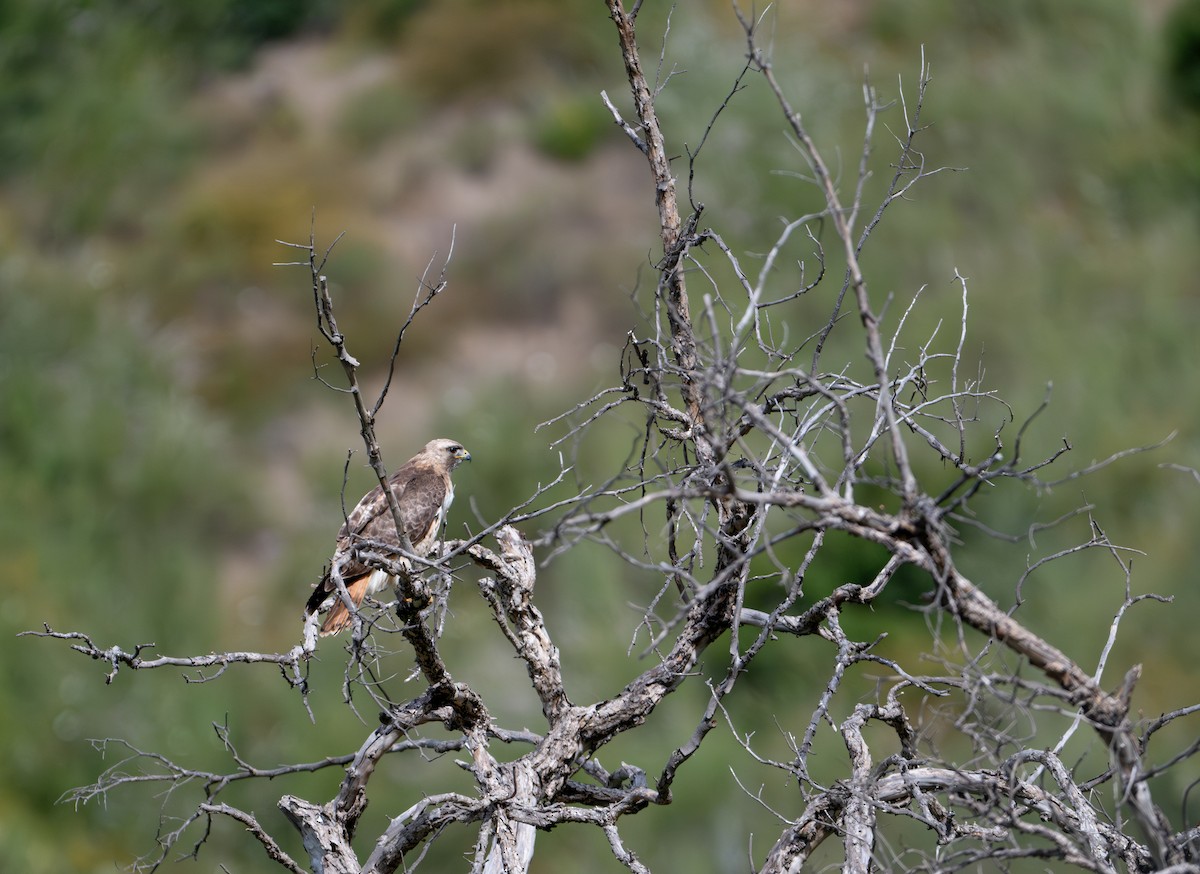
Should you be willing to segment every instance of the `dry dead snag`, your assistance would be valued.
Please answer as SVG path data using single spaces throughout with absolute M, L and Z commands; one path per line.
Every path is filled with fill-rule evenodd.
M 1128 563 L 1093 520 L 1084 548 L 1110 552 L 1127 594 L 1093 674 L 983 591 L 1018 575 L 1004 572 L 981 588 L 956 565 L 956 531 L 999 484 L 1045 488 L 1045 473 L 1066 451 L 1027 461 L 1021 427 L 1009 446 L 1002 431 L 1013 415 L 995 393 L 966 375 L 967 280 L 961 276 L 960 332 L 948 346 L 906 333 L 917 299 L 886 323 L 860 257 L 874 230 L 910 188 L 935 173 L 918 148 L 929 67 L 893 113 L 893 174 L 879 203 L 864 203 L 875 124 L 886 108 L 865 88 L 865 135 L 857 178 L 839 183 L 789 98 L 751 19 L 737 12 L 746 34 L 746 65 L 716 116 L 732 111 L 734 93 L 755 80 L 772 94 L 824 205 L 787 220 L 751 274 L 691 196 L 704 175 L 703 141 L 687 154 L 687 215 L 656 100 L 665 82 L 648 82 L 636 35 L 640 4 L 606 0 L 630 86 L 631 112 L 603 95 L 615 121 L 647 160 L 662 248 L 645 328 L 630 332 L 621 356 L 621 382 L 544 425 L 560 430 L 557 444 L 582 445 L 621 413 L 637 410 L 643 427 L 630 458 L 600 486 L 548 504 L 544 489 L 471 540 L 447 542 L 435 560 L 401 562 L 408 545 L 364 544 L 358 557 L 402 578 L 391 609 L 357 615 L 344 690 L 365 689 L 381 716 L 355 753 L 266 770 L 249 765 L 224 736 L 234 767 L 226 774 L 191 771 L 163 757 L 129 748 L 142 774 L 118 764 L 73 796 L 86 801 L 125 783 L 201 784 L 205 796 L 144 862 L 154 868 L 193 829 L 203 844 L 214 816 L 234 819 L 287 871 L 384 872 L 415 869 L 430 845 L 455 827 L 474 829 L 471 871 L 525 872 L 535 851 L 537 829 L 592 826 L 601 829 L 615 868 L 649 869 L 621 832 L 622 818 L 672 801 L 675 782 L 715 730 L 728 723 L 750 763 L 795 788 L 776 836 L 749 849 L 754 871 L 800 871 L 824 844 L 820 864 L 855 872 L 886 869 L 947 871 L 1030 858 L 1091 871 L 1195 870 L 1198 834 L 1152 793 L 1147 745 L 1157 729 L 1200 711 L 1193 703 L 1141 725 L 1129 714 L 1138 666 L 1112 692 L 1100 677 L 1122 616 L 1144 597 L 1131 594 Z M 535 601 L 535 547 L 551 557 L 587 541 L 610 548 L 614 563 L 658 580 L 638 633 L 653 664 L 604 701 L 571 701 L 557 641 Z M 479 644 L 520 658 L 542 711 L 537 731 L 498 725 L 483 694 L 457 679 L 440 646 L 448 578 L 480 576 L 477 587 L 500 633 Z M 770 758 L 739 727 L 737 686 L 762 651 L 794 645 L 798 636 L 824 640 L 823 684 L 798 722 L 779 723 L 791 757 Z M 355 837 L 383 758 L 422 751 L 460 754 L 474 789 L 424 795 L 390 817 L 383 833 Z M 876 652 L 900 600 L 872 613 L 873 639 L 857 641 L 843 628 L 843 616 L 879 604 L 899 574 L 915 572 L 925 583 L 930 652 L 942 670 L 923 675 L 917 655 L 902 663 Z M 231 783 L 310 772 L 344 767 L 346 776 L 328 801 L 283 794 L 278 805 L 301 836 L 301 862 L 257 818 L 217 797 Z M 605 765 L 609 742 L 644 725 L 661 702 L 687 682 L 711 691 L 692 731 L 662 760 Z M 273 662 L 304 695 L 315 633 L 291 652 L 156 659 L 96 645 L 84 634 L 43 631 L 118 669 L 181 666 L 220 673 L 234 663 Z M 315 239 L 303 245 L 320 330 L 345 374 L 371 464 L 382 483 L 387 476 L 373 424 L 388 389 L 368 406 L 344 335 L 339 332 Z M 880 561 L 864 578 L 838 584 L 818 598 L 804 589 L 814 567 L 837 563 L 835 543 L 853 542 Z M 413 657 L 422 689 L 408 699 L 392 699 L 372 680 L 379 664 Z M 1001 716 L 1015 711 L 1070 725 L 1048 749 L 1044 733 L 1010 731 Z M 1107 757 L 1102 765 L 1065 760 L 1067 742 L 1090 731 Z M 873 701 L 850 696 L 846 686 L 866 666 L 884 672 Z M 444 265 L 437 282 L 424 279 L 403 333 L 446 286 Z M 817 275 L 787 275 L 802 238 Z M 1154 761 L 1194 769 L 1196 745 Z M 406 641 L 405 655 L 385 654 L 377 639 L 398 631 Z M 795 323 L 815 302 L 823 314 L 814 324 Z M 497 743 L 521 745 L 518 757 L 496 757 Z M 641 543 L 622 534 L 628 520 L 640 520 Z

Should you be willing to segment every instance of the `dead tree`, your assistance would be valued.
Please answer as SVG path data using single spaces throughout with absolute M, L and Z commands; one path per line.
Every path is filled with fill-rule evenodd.
M 772 845 L 748 863 L 761 872 L 798 871 L 824 842 L 837 842 L 843 869 L 951 870 L 1030 857 L 1088 871 L 1196 871 L 1200 829 L 1174 824 L 1149 782 L 1167 769 L 1191 766 L 1200 744 L 1151 755 L 1152 736 L 1167 724 L 1200 713 L 1195 702 L 1146 722 L 1130 716 L 1139 665 L 1115 683 L 1102 676 L 1125 611 L 1155 596 L 1133 594 L 1127 559 L 1094 520 L 1078 549 L 1106 550 L 1127 591 L 1096 664 L 1084 668 L 986 593 L 1018 583 L 1022 570 L 1002 570 L 981 585 L 959 570 L 957 532 L 1001 485 L 1037 489 L 1093 472 L 1104 463 L 1053 476 L 1070 447 L 1029 460 L 1010 408 L 966 366 L 968 281 L 954 273 L 961 300 L 954 337 L 909 337 L 917 296 L 888 321 L 861 258 L 874 230 L 911 188 L 934 173 L 919 148 L 928 66 L 893 110 L 892 177 L 879 203 L 864 200 L 877 121 L 886 107 L 865 87 L 865 135 L 857 178 L 839 184 L 777 75 L 752 20 L 738 13 L 746 34 L 746 62 L 729 97 L 755 78 L 773 95 L 823 205 L 787 219 L 752 269 L 705 218 L 692 186 L 705 141 L 674 161 L 655 103 L 665 82 L 648 80 L 636 33 L 640 1 L 606 0 L 630 87 L 629 110 L 603 95 L 610 115 L 646 159 L 661 232 L 644 327 L 630 332 L 620 357 L 620 382 L 546 424 L 564 447 L 606 432 L 610 422 L 640 424 L 629 463 L 564 501 L 549 501 L 544 489 L 469 540 L 448 541 L 440 557 L 422 565 L 389 544 L 363 544 L 358 557 L 400 575 L 395 604 L 358 614 L 345 680 L 371 693 L 380 720 L 355 753 L 269 769 L 253 767 L 225 737 L 234 765 L 227 773 L 200 772 L 132 748 L 145 774 L 118 765 L 73 796 L 86 801 L 132 781 L 203 785 L 203 798 L 143 863 L 153 868 L 193 831 L 197 852 L 216 819 L 230 818 L 246 829 L 281 867 L 294 872 L 388 872 L 416 867 L 427 847 L 454 828 L 474 830 L 472 871 L 525 872 L 542 828 L 602 829 L 617 868 L 649 870 L 622 835 L 621 820 L 671 804 L 676 778 L 724 722 L 737 732 L 738 684 L 759 655 L 807 636 L 825 641 L 824 688 L 802 724 L 784 725 L 791 757 L 770 760 L 739 732 L 746 756 L 798 788 Z M 655 583 L 638 633 L 649 665 L 610 698 L 576 703 L 566 693 L 558 640 L 536 604 L 537 553 L 550 556 L 593 542 Z M 449 577 L 473 579 L 499 630 L 485 645 L 512 651 L 523 663 L 542 712 L 536 731 L 501 726 L 478 690 L 457 680 L 439 644 Z M 373 777 L 388 763 L 423 751 L 460 753 L 475 788 L 418 797 L 371 840 L 354 840 Z M 233 653 L 178 659 L 99 645 L 82 633 L 37 633 L 70 640 L 74 649 L 110 665 L 109 682 L 122 670 L 187 666 L 211 681 L 235 664 L 269 662 L 305 697 L 311 634 L 287 654 Z M 305 858 L 296 860 L 253 814 L 224 802 L 221 792 L 236 781 L 280 778 L 326 768 L 346 770 L 334 797 L 312 800 L 285 793 L 277 802 L 301 836 Z M 615 765 L 605 753 L 611 741 L 643 726 L 663 700 L 686 684 L 705 684 L 711 693 L 691 732 L 662 760 Z M 898 573 L 919 571 L 938 674 L 875 652 L 898 606 L 887 598 Z M 368 406 L 357 381 L 358 364 L 338 328 L 315 239 L 304 244 L 319 325 L 345 374 L 371 462 L 381 481 L 386 475 L 373 424 L 385 394 Z M 869 575 L 812 596 L 805 586 L 835 537 L 871 546 L 883 556 Z M 997 739 L 997 711 L 1016 707 L 1070 723 L 1050 748 Z M 422 688 L 407 699 L 392 699 L 370 680 L 381 659 L 413 658 Z M 1063 759 L 1065 744 L 1079 732 L 1092 734 L 1107 760 L 1089 772 Z M 873 700 L 846 700 L 846 679 L 867 666 L 884 674 Z M 843 616 L 882 604 L 873 638 L 858 641 L 843 629 Z M 925 840 L 900 851 L 882 839 L 893 821 L 918 822 Z M 962 760 L 945 759 L 929 737 L 957 731 L 973 752 Z M 809 768 L 815 748 L 842 762 L 839 779 L 821 782 Z M 791 324 L 793 303 L 820 301 L 826 315 L 816 324 Z M 446 286 L 427 280 L 399 337 Z M 378 639 L 402 634 L 406 655 L 386 654 Z M 522 745 L 523 753 L 507 762 L 494 755 L 497 743 Z M 834 340 L 857 347 L 854 359 L 831 358 Z M 617 533 L 628 519 L 640 519 L 641 541 Z M 874 722 L 888 729 L 886 748 L 865 729 Z M 802 245 L 808 255 L 798 268 L 783 266 Z

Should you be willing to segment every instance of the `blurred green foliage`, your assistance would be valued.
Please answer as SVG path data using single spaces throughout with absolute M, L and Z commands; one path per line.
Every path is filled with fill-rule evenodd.
M 416 123 L 426 108 L 416 99 L 407 86 L 397 81 L 388 81 L 357 95 L 346 104 L 339 121 L 341 131 L 350 144 L 365 151 L 374 149 L 391 137 Z
M 70 270 L 32 264 L 6 250 L 0 292 L 0 484 L 4 497 L 0 520 L 0 625 L 5 631 L 5 704 L 0 710 L 0 733 L 9 749 L 5 779 L 0 786 L 0 810 L 10 811 L 0 835 L 0 855 L 22 870 L 41 871 L 65 864 L 58 851 L 68 851 L 72 871 L 107 870 L 115 857 L 128 857 L 133 846 L 123 843 L 140 818 L 134 810 L 87 808 L 84 823 L 51 810 L 58 795 L 95 775 L 100 763 L 80 749 L 86 738 L 126 732 L 133 726 L 123 711 L 138 712 L 140 724 L 176 725 L 176 732 L 190 732 L 206 723 L 190 703 L 157 699 L 149 685 L 112 695 L 79 675 L 61 652 L 42 652 L 34 663 L 13 633 L 48 623 L 57 629 L 86 628 L 99 637 L 163 641 L 184 649 L 210 647 L 219 611 L 210 585 L 222 551 L 241 541 L 249 518 L 245 487 L 230 459 L 236 456 L 223 421 L 213 417 L 182 390 L 174 364 L 177 349 L 134 308 L 118 309 L 103 301 L 104 286 L 80 281 L 94 265 L 73 264 Z M 94 829 L 99 840 L 60 841 L 56 834 L 84 834 Z
M 29 189 L 24 203 L 38 232 L 55 237 L 119 226 L 140 226 L 145 199 L 186 170 L 195 154 L 196 131 L 179 107 L 191 88 L 207 77 L 246 64 L 260 44 L 292 34 L 319 15 L 319 0 L 256 2 L 252 0 L 137 0 L 131 3 L 110 0 L 8 0 L 0 8 L 0 178 L 23 181 Z
M 1164 28 L 1165 44 L 1165 69 L 1171 96 L 1184 108 L 1194 115 L 1200 114 L 1200 3 L 1193 0 L 1183 0 L 1175 5 Z
M 612 119 L 606 119 L 595 111 L 595 100 L 589 95 L 572 95 L 548 99 L 539 112 L 535 121 L 534 143 L 541 152 L 553 158 L 575 161 L 585 158 L 612 129 Z
M 526 0 L 501 4 L 487 0 L 443 0 L 412 20 L 404 33 L 404 53 L 412 84 L 430 99 L 489 102 L 523 93 L 540 79 L 583 85 L 607 59 L 611 42 L 604 29 L 603 9 L 598 16 L 596 5 L 588 0 Z
M 315 205 L 319 238 L 349 228 L 329 267 L 346 329 L 367 362 L 385 362 L 425 262 L 399 267 L 395 248 L 414 232 L 387 224 L 394 213 L 420 210 L 424 183 L 443 187 L 471 226 L 451 268 L 451 289 L 408 335 L 391 404 L 420 409 L 420 431 L 452 434 L 472 448 L 453 521 L 478 528 L 557 473 L 556 430 L 532 428 L 615 378 L 617 363 L 573 369 L 571 381 L 455 380 L 455 361 L 435 360 L 453 378 L 419 398 L 423 362 L 456 347 L 460 326 L 546 324 L 569 288 L 596 302 L 596 334 L 616 347 L 633 321 L 627 300 L 653 250 L 653 234 L 621 249 L 620 232 L 653 214 L 644 169 L 595 96 L 602 87 L 622 107 L 626 88 L 610 25 L 599 2 L 306 2 L 10 0 L 0 5 L 0 625 L 0 740 L 10 752 L 0 790 L 0 858 L 24 872 L 107 871 L 149 849 L 163 799 L 135 790 L 75 810 L 53 802 L 115 761 L 90 750 L 86 738 L 121 737 L 203 768 L 230 766 L 210 724 L 226 722 L 243 755 L 263 766 L 351 751 L 366 730 L 340 701 L 337 645 L 312 667 L 316 726 L 272 672 L 232 671 L 213 684 L 184 686 L 177 675 L 123 673 L 105 687 L 106 671 L 49 642 L 13 636 L 46 622 L 127 647 L 152 640 L 170 654 L 290 647 L 305 586 L 315 579 L 338 523 L 342 449 L 358 438 L 343 397 L 321 392 L 310 378 L 311 315 L 306 273 L 269 266 L 296 257 L 273 240 L 306 241 Z M 1135 607 L 1113 657 L 1112 678 L 1136 660 L 1149 666 L 1134 703 L 1150 714 L 1177 701 L 1200 650 L 1189 626 L 1200 600 L 1185 571 L 1195 564 L 1196 484 L 1159 460 L 1197 466 L 1197 142 L 1162 97 L 1190 95 L 1196 4 L 1186 3 L 1160 29 L 1133 0 L 1011 4 L 884 0 L 824 18 L 809 4 L 776 6 L 776 70 L 848 189 L 859 153 L 863 62 L 883 101 L 912 100 L 922 43 L 933 72 L 920 143 L 927 165 L 968 168 L 928 179 L 883 219 L 863 261 L 890 328 L 921 286 L 900 350 L 957 337 L 961 293 L 953 268 L 970 277 L 968 350 L 1016 414 L 982 404 L 978 458 L 998 426 L 1007 445 L 1053 381 L 1052 404 L 1025 436 L 1030 459 L 1071 439 L 1075 466 L 1179 432 L 1169 449 L 1046 493 L 1007 489 L 981 504 L 981 524 L 1019 538 L 1007 544 L 965 525 L 958 559 L 995 596 L 1009 599 L 1026 563 L 1088 537 L 1088 516 L 1029 538 L 1026 529 L 1087 501 L 1113 539 L 1139 548 L 1133 585 L 1176 595 L 1174 608 Z M 714 128 L 697 162 L 695 199 L 751 270 L 780 225 L 817 205 L 770 95 L 752 78 Z M 628 819 L 626 838 L 653 870 L 742 870 L 745 831 L 768 834 L 771 820 L 731 782 L 730 771 L 793 815 L 797 799 L 721 730 L 680 778 L 674 806 Z M 589 545 L 555 558 L 543 571 L 538 591 L 579 702 L 607 695 L 641 668 L 638 620 L 660 583 Z M 743 62 L 744 40 L 723 2 L 677 9 L 666 46 L 659 101 L 680 176 Z M 1048 566 L 1029 576 L 1019 614 L 1092 666 L 1124 590 L 1121 572 L 1097 552 Z M 737 691 L 735 727 L 765 754 L 788 758 L 785 732 L 802 732 L 829 655 L 825 642 L 809 640 L 765 654 Z M 582 173 L 612 145 L 631 154 L 629 167 L 645 214 L 607 219 L 596 192 L 507 190 L 506 210 L 476 214 L 473 194 L 511 170 L 504 153 L 529 147 Z M 446 643 L 457 673 L 496 694 L 513 725 L 538 724 L 518 665 L 497 657 L 488 615 L 461 585 Z M 320 87 L 341 71 L 334 61 L 295 95 L 255 65 L 287 38 L 330 40 L 343 60 L 369 51 L 396 58 L 396 74 L 350 90 L 323 116 Z M 931 648 L 923 617 L 902 605 L 918 600 L 925 581 L 898 577 L 872 614 L 846 614 L 846 628 L 865 639 L 888 630 L 880 652 L 908 660 Z M 670 699 L 649 730 L 605 754 L 650 766 L 693 727 L 708 692 L 698 683 Z M 616 415 L 585 439 L 568 487 L 597 481 L 622 463 L 641 422 Z M 375 788 L 364 836 L 421 791 L 439 791 L 462 773 L 445 759 Z M 563 829 L 538 838 L 543 870 L 613 871 L 597 835 Z M 849 541 L 832 543 L 805 585 L 808 598 L 874 573 L 876 555 Z M 240 829 L 218 822 L 201 862 L 254 869 L 265 860 Z M 898 105 L 882 115 L 867 203 L 883 192 L 903 120 Z M 812 243 L 797 236 L 780 259 L 773 287 L 786 295 L 815 269 Z M 790 303 L 776 323 L 801 338 L 828 315 L 827 297 Z M 273 786 L 239 787 L 236 798 L 286 837 Z M 862 367 L 852 318 L 834 333 L 826 360 Z M 642 49 L 653 59 L 665 26 L 665 6 L 645 5 Z M 618 532 L 651 551 L 663 520 L 646 517 Z M 320 799 L 334 790 L 332 771 L 291 788 Z M 843 706 L 874 693 L 874 677 L 853 676 Z M 248 110 L 217 86 L 250 80 Z M 428 864 L 461 865 L 448 841 Z M 355 457 L 347 499 L 367 482 Z M 1183 796 L 1182 776 L 1165 775 L 1163 792 Z M 950 482 L 952 472 L 927 465 L 929 484 Z M 840 775 L 835 743 L 824 776 Z

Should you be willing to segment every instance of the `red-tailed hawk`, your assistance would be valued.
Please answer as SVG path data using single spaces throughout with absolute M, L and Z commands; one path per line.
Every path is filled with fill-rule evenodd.
M 462 461 L 472 459 L 468 451 L 457 441 L 441 438 L 429 442 L 422 451 L 407 462 L 389 477 L 388 484 L 397 502 L 399 512 L 414 553 L 423 557 L 429 555 L 435 547 L 440 528 L 454 496 L 450 472 Z M 391 584 L 392 578 L 386 571 L 369 567 L 354 557 L 354 547 L 366 539 L 399 547 L 395 523 L 382 487 L 378 486 L 360 500 L 338 533 L 337 542 L 331 565 L 338 569 L 352 601 L 358 608 L 367 595 L 379 592 Z M 334 634 L 351 624 L 351 615 L 338 593 L 336 584 L 328 571 L 306 604 L 306 617 L 331 604 L 331 608 L 320 629 L 322 635 Z

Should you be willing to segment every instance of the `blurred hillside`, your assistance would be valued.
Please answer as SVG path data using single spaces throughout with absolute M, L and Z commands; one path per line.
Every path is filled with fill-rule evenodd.
M 0 6 L 0 645 L 6 678 L 0 699 L 0 857 L 25 872 L 108 871 L 149 849 L 162 799 L 130 793 L 75 811 L 54 801 L 107 766 L 86 740 L 113 736 L 211 768 L 227 761 L 209 725 L 227 720 L 245 755 L 262 766 L 350 751 L 362 727 L 339 703 L 337 659 L 317 666 L 316 726 L 271 671 L 231 673 L 213 685 L 184 687 L 177 676 L 124 674 L 105 687 L 102 669 L 48 642 L 13 636 L 46 623 L 127 647 L 153 640 L 167 654 L 285 649 L 297 641 L 301 606 L 333 544 L 346 452 L 360 443 L 347 400 L 312 379 L 316 334 L 306 273 L 276 240 L 328 244 L 345 231 L 329 262 L 342 327 L 377 386 L 427 265 L 454 247 L 447 292 L 422 314 L 404 345 L 381 429 L 387 463 L 399 463 L 431 436 L 451 435 L 471 448 L 452 521 L 478 529 L 558 472 L 551 434 L 533 427 L 617 379 L 618 349 L 639 321 L 633 300 L 657 252 L 647 168 L 599 102 L 601 89 L 626 106 L 626 80 L 600 1 L 271 0 L 13 0 Z M 876 0 L 855 5 L 786 0 L 775 6 L 775 66 L 847 186 L 860 150 L 864 66 L 883 99 L 914 86 L 923 48 L 935 74 L 924 114 L 926 163 L 964 169 L 931 178 L 884 220 L 865 257 L 876 292 L 894 294 L 890 319 L 925 285 L 915 331 L 957 335 L 957 269 L 970 279 L 969 349 L 1021 422 L 1054 389 L 1029 438 L 1047 452 L 1068 436 L 1073 467 L 1177 434 L 1167 447 L 1046 494 L 1013 494 L 994 503 L 987 525 L 1016 535 L 1085 501 L 1113 540 L 1135 548 L 1134 589 L 1175 595 L 1174 607 L 1138 606 L 1125 620 L 1110 677 L 1139 660 L 1149 666 L 1134 705 L 1153 715 L 1179 685 L 1195 688 L 1199 483 L 1165 463 L 1200 467 L 1200 373 L 1195 335 L 1200 315 L 1200 127 L 1165 84 L 1170 4 L 1117 0 L 1007 3 Z M 750 263 L 768 246 L 780 218 L 817 203 L 763 83 L 751 81 L 714 130 L 696 170 L 706 220 Z M 624 655 L 643 593 L 582 551 L 550 565 L 538 594 L 587 698 L 613 689 L 636 668 Z M 676 70 L 660 100 L 677 155 L 699 140 L 743 64 L 744 37 L 724 2 L 710 0 L 675 12 L 664 67 Z M 1064 649 L 1092 667 L 1125 589 L 1107 560 L 1083 555 L 1030 578 L 1025 618 L 1068 634 Z M 719 748 L 662 821 L 690 838 L 672 859 L 675 870 L 743 870 L 745 848 L 726 843 L 704 799 L 735 792 Z M 965 530 L 962 566 L 998 597 L 1052 544 L 1086 539 L 1085 517 L 1073 529 L 1009 546 Z M 487 619 L 465 599 L 456 626 L 462 675 L 487 687 L 515 680 L 470 644 Z M 225 823 L 199 858 L 205 870 L 258 870 L 262 852 Z M 922 647 L 923 624 L 900 608 L 882 620 L 897 646 Z M 1090 615 L 1055 615 L 1055 592 L 1095 585 Z M 871 194 L 887 181 L 891 133 L 880 131 Z M 351 503 L 370 482 L 358 452 L 348 466 Z M 765 674 L 756 678 L 765 723 L 781 711 Z M 648 1 L 641 33 L 662 34 L 667 10 Z M 624 457 L 616 444 L 580 460 L 601 470 Z M 682 697 L 660 716 L 686 726 L 696 718 Z M 248 792 L 246 804 L 269 818 L 275 800 Z M 546 844 L 567 853 L 576 836 L 549 835 Z M 649 830 L 637 851 L 656 869 Z M 793 664 L 777 674 L 804 695 Z M 396 789 L 403 799 L 422 787 L 420 775 Z M 515 699 L 513 724 L 532 719 Z

